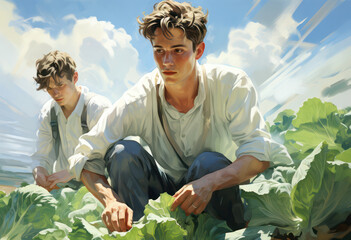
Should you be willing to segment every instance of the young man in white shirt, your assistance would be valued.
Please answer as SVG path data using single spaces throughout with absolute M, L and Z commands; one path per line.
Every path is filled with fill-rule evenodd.
M 155 199 L 163 192 L 167 192 L 175 198 L 172 208 L 180 207 L 188 214 L 199 214 L 205 210 L 215 217 L 226 220 L 229 226 L 234 230 L 245 226 L 243 205 L 241 201 L 238 185 L 247 181 L 270 166 L 281 164 L 291 164 L 292 162 L 285 148 L 271 140 L 271 136 L 265 129 L 265 123 L 258 110 L 256 92 L 248 76 L 241 70 L 220 65 L 208 65 L 200 66 L 197 62 L 204 52 L 205 46 L 203 40 L 206 34 L 207 14 L 187 3 L 180 3 L 170 0 L 165 0 L 154 6 L 154 11 L 139 21 L 140 31 L 152 44 L 157 69 L 143 77 L 138 84 L 124 94 L 102 118 L 92 133 L 82 136 L 73 156 L 69 158 L 71 172 L 57 176 L 54 182 L 65 182 L 74 177 L 81 180 L 105 207 L 102 219 L 110 231 L 126 231 L 132 227 L 132 220 L 138 220 L 143 214 L 143 209 L 149 198 Z M 149 145 L 152 156 L 136 142 L 120 140 L 129 135 L 139 136 Z M 105 162 L 100 160 L 104 155 L 111 182 L 111 187 L 103 176 Z
M 78 75 L 75 62 L 67 53 L 58 51 L 52 51 L 36 61 L 37 75 L 34 79 L 39 85 L 38 90 L 46 90 L 52 99 L 44 104 L 39 115 L 39 128 L 37 134 L 37 147 L 36 151 L 32 156 L 34 166 L 33 175 L 36 183 L 50 191 L 56 186 L 50 186 L 50 174 L 69 168 L 68 158 L 73 154 L 79 138 L 83 133 L 88 131 L 95 125 L 102 114 L 111 104 L 106 98 L 90 92 L 86 87 L 77 85 Z

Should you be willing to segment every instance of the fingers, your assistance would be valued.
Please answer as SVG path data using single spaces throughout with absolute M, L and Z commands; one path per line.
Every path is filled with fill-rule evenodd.
M 58 182 L 60 181 L 56 180 L 52 182 L 50 181 L 49 180 L 50 184 L 49 188 L 54 189 L 54 187 L 55 187 L 57 183 L 60 183 Z
M 133 215 L 133 211 L 129 208 L 127 208 L 127 230 L 130 230 L 132 227 Z
M 115 231 L 121 232 L 125 232 L 132 228 L 132 220 L 133 212 L 127 205 L 123 204 L 117 204 L 117 206 L 110 207 L 109 209 L 105 209 L 102 215 L 102 219 L 107 228 L 112 232 Z
M 47 187 L 44 188 L 49 192 L 50 192 L 55 189 L 59 189 L 59 187 L 55 185 L 53 188 Z
M 180 189 L 177 193 L 172 196 L 176 198 L 175 199 L 171 207 L 171 211 L 174 211 L 177 207 L 183 203 L 188 196 L 187 192 L 182 190 L 184 187 Z
M 201 199 L 197 198 L 197 199 L 190 200 L 188 205 L 184 205 L 184 209 L 182 204 L 181 208 L 185 211 L 185 212 L 187 216 L 191 214 L 196 214 L 196 212 L 198 212 L 203 205 L 203 201 L 202 203 Z
M 118 217 L 118 212 L 113 209 L 111 214 L 111 212 L 109 212 L 109 215 L 111 215 L 111 223 L 109 223 L 112 227 L 113 230 L 112 231 L 116 231 L 120 231 L 120 229 Z M 110 232 L 111 230 L 109 228 Z
M 110 232 L 116 231 L 115 230 L 112 224 L 111 217 L 111 213 L 109 212 L 104 211 L 102 214 L 102 219 L 104 223 Z
M 194 203 L 196 200 L 196 196 L 192 197 L 193 196 L 188 196 L 183 202 L 180 207 L 187 213 L 187 210 L 192 207 L 195 206 Z
M 176 192 L 173 196 L 174 198 L 178 197 L 181 192 L 183 191 L 184 187 L 184 186 Z
M 126 231 L 126 222 L 125 224 L 126 216 L 126 209 L 124 209 L 120 208 L 118 212 L 118 216 L 120 229 L 119 231 L 124 232 Z
M 72 177 L 67 170 L 63 170 L 52 174 L 47 177 L 47 180 L 50 185 L 49 187 L 52 188 L 54 188 L 57 183 L 65 183 L 72 179 Z
M 196 206 L 198 207 L 194 208 L 194 209 L 192 213 L 196 215 L 197 215 L 203 212 L 205 209 L 208 203 L 209 202 L 204 202 L 200 203 L 195 203 L 191 205 Z

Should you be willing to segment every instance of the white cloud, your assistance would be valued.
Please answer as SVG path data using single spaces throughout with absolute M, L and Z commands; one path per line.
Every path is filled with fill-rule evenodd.
M 14 78 L 17 85 L 32 96 L 39 102 L 43 102 L 43 95 L 35 91 L 34 81 L 32 78 L 35 74 L 35 61 L 50 51 L 56 49 L 68 52 L 77 63 L 77 68 L 80 78 L 79 83 L 86 85 L 93 91 L 97 92 L 106 96 L 113 101 L 117 100 L 128 87 L 125 83 L 133 83 L 139 78 L 139 74 L 137 70 L 138 58 L 138 52 L 130 43 L 132 39 L 130 35 L 122 28 L 116 29 L 114 25 L 109 22 L 103 21 L 99 21 L 96 17 L 92 17 L 84 19 L 78 19 L 73 15 L 68 15 L 63 18 L 68 21 L 74 21 L 72 31 L 68 33 L 61 31 L 57 37 L 53 37 L 47 30 L 39 28 L 34 28 L 27 24 L 27 20 L 19 16 L 14 13 L 15 8 L 14 4 L 0 0 L 1 7 L 0 12 L 2 19 L 0 23 L 0 49 L 2 53 L 0 59 L 0 70 L 3 74 L 7 74 Z M 45 21 L 39 16 L 30 19 L 33 21 Z
M 261 14 L 259 19 L 263 22 L 248 22 L 244 28 L 238 29 L 232 29 L 229 34 L 229 41 L 226 50 L 217 55 L 213 54 L 209 54 L 206 59 L 206 63 L 212 63 L 229 64 L 241 68 L 247 72 L 256 86 L 258 86 L 270 77 L 283 62 L 282 58 L 285 48 L 292 44 L 288 40 L 293 35 L 298 35 L 297 26 L 300 24 L 292 18 L 292 15 L 296 9 L 300 2 L 281 1 L 280 4 L 279 11 L 273 12 L 269 14 Z M 260 2 L 256 1 L 255 7 Z M 267 8 L 267 11 L 272 9 Z
M 34 16 L 36 17 L 32 17 L 25 20 L 26 21 L 32 21 L 33 23 L 37 22 L 41 22 L 45 23 L 45 20 L 40 16 Z
M 211 54 L 207 56 L 206 62 L 213 63 L 229 64 L 244 69 L 249 75 L 258 89 L 261 101 L 261 108 L 264 114 L 273 109 L 281 110 L 290 107 L 296 110 L 308 97 L 319 97 L 326 101 L 333 101 L 340 107 L 345 107 L 350 104 L 345 99 L 347 92 L 328 98 L 322 95 L 322 91 L 327 87 L 343 79 L 348 79 L 351 67 L 351 62 L 347 60 L 351 54 L 351 39 L 345 39 L 339 42 L 335 39 L 328 41 L 332 43 L 323 42 L 316 44 L 304 42 L 306 38 L 312 31 L 338 3 L 328 0 L 305 25 L 303 35 L 297 30 L 299 25 L 304 23 L 306 19 L 300 22 L 294 20 L 293 15 L 301 1 L 286 1 L 270 0 L 261 8 L 257 18 L 258 22 L 250 22 L 243 28 L 230 30 L 229 41 L 226 50 L 217 55 Z M 268 6 L 278 2 L 280 4 L 276 11 L 271 11 Z M 294 36 L 298 36 L 297 42 L 289 40 Z M 325 77 L 333 74 L 333 77 Z
M 78 20 L 75 16 L 74 14 L 71 14 L 64 16 L 63 19 L 64 20 L 68 21 L 66 20 L 72 20 L 77 21 Z

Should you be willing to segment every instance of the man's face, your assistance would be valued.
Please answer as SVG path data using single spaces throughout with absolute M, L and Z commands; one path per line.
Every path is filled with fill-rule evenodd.
M 159 69 L 164 80 L 166 85 L 173 84 L 180 84 L 186 81 L 190 81 L 195 80 L 196 74 L 196 62 L 201 56 L 203 52 L 204 47 L 204 43 L 198 45 L 195 51 L 193 51 L 193 44 L 191 40 L 187 39 L 182 29 L 176 28 L 171 29 L 170 31 L 173 35 L 172 39 L 167 39 L 163 34 L 161 29 L 157 28 L 155 32 L 155 36 L 151 41 L 153 47 L 154 57 L 156 64 Z
M 65 75 L 63 78 L 58 78 L 58 82 L 56 85 L 54 80 L 51 76 L 50 81 L 50 83 L 46 90 L 53 99 L 62 107 L 63 107 L 68 104 L 70 104 L 73 99 L 73 97 L 77 92 L 77 90 L 75 86 L 76 80 L 78 75 L 75 73 L 72 81 L 68 80 Z

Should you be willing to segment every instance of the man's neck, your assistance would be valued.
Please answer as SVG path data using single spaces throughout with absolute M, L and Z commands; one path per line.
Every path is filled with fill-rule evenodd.
M 194 78 L 190 80 L 185 81 L 180 84 L 165 84 L 165 97 L 166 101 L 174 107 L 180 112 L 183 113 L 187 113 L 194 105 L 194 101 L 198 93 L 199 84 L 199 80 L 197 74 L 195 74 Z
M 71 115 L 77 105 L 78 102 L 81 94 L 81 90 L 80 87 L 76 87 L 76 90 L 71 99 L 70 99 L 71 101 L 67 104 L 61 107 L 62 110 L 67 120 L 70 115 Z

